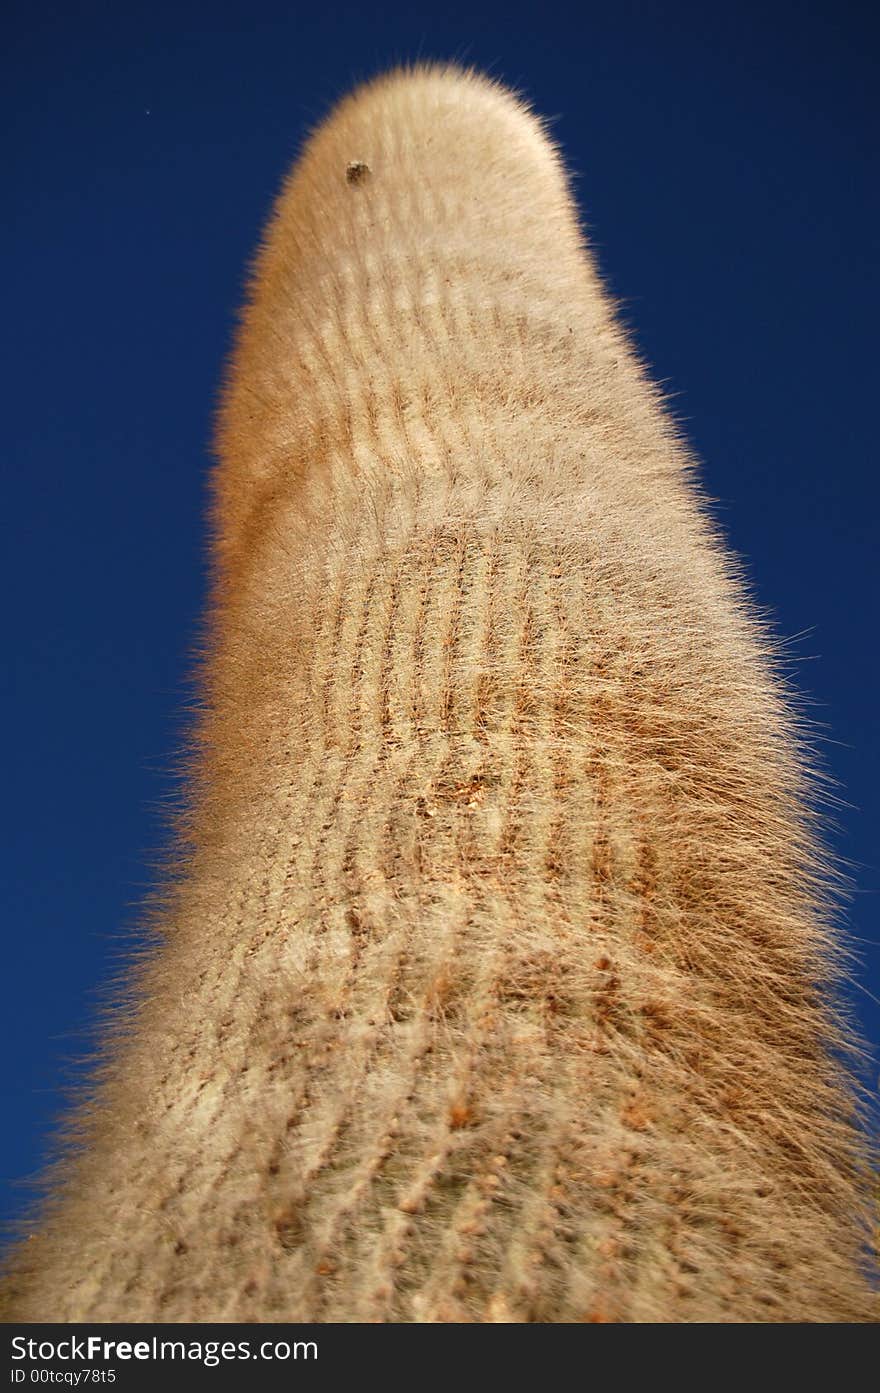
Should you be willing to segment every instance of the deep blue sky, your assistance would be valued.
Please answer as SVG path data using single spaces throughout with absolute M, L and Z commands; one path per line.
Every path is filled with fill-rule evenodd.
M 204 591 L 204 500 L 211 418 L 245 266 L 282 175 L 306 131 L 353 82 L 401 59 L 462 57 L 523 88 L 541 113 L 554 117 L 608 283 L 622 299 L 640 349 L 675 397 L 730 541 L 746 558 L 756 593 L 792 644 L 799 680 L 829 738 L 823 754 L 846 799 L 833 844 L 855 865 L 851 925 L 866 959 L 860 980 L 879 997 L 877 830 L 880 822 L 876 689 L 876 359 L 877 106 L 873 99 L 878 32 L 866 3 L 648 4 L 586 0 L 576 6 L 437 0 L 436 4 L 164 3 L 24 3 L 6 10 L 0 103 L 8 105 L 3 246 L 6 333 L 2 566 L 9 657 L 0 710 L 6 740 L 3 850 L 7 923 L 1 1009 L 3 1215 L 22 1207 L 20 1179 L 37 1167 L 70 1061 L 82 1055 L 96 994 L 136 917 L 162 835 L 162 806 L 171 795 L 189 662 Z M 877 1048 L 880 1009 L 860 990 L 854 1005 Z

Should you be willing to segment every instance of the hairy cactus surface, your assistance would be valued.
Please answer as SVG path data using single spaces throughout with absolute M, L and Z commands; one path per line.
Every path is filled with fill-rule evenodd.
M 282 192 L 258 258 L 222 408 L 214 515 L 215 581 L 189 817 L 160 929 L 34 1236 L 14 1253 L 6 1288 L 9 1320 L 622 1321 L 840 1321 L 872 1318 L 871 1281 L 865 1269 L 869 1174 L 834 996 L 843 958 L 830 920 L 808 768 L 773 646 L 702 503 L 691 459 L 623 333 L 587 251 L 559 157 L 541 124 L 510 92 L 471 73 L 433 67 L 394 74 L 353 93 L 313 135 Z

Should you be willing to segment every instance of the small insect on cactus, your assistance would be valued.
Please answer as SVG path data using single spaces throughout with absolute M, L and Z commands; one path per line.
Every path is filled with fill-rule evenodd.
M 586 248 L 560 159 L 539 121 L 505 89 L 467 72 L 432 68 L 394 74 L 351 95 L 312 137 L 278 200 L 257 264 L 222 407 L 214 514 L 215 583 L 184 869 L 167 894 L 162 940 L 147 966 L 34 1238 L 14 1255 L 6 1291 L 11 1320 L 840 1321 L 871 1319 L 869 1170 L 834 1001 L 842 954 L 829 925 L 822 856 L 812 833 L 811 784 L 773 650 L 700 499 L 692 461 L 618 324 Z

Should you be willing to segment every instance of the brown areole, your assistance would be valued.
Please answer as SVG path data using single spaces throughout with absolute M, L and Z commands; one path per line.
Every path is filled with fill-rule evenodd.
M 847 1042 L 833 1005 L 843 954 L 830 923 L 809 778 L 773 648 L 701 503 L 691 458 L 626 340 L 586 249 L 560 160 L 538 120 L 507 91 L 471 73 L 433 68 L 393 74 L 354 93 L 314 134 L 281 195 L 259 257 L 223 404 L 214 511 L 216 575 L 187 848 L 137 993 L 36 1235 L 13 1255 L 4 1315 L 13 1320 L 844 1321 L 874 1318 L 865 1262 L 868 1160 L 840 1050 Z

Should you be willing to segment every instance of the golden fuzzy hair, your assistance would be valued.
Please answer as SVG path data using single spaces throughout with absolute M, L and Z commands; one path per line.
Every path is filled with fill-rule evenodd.
M 873 1318 L 865 1254 L 868 1169 L 835 1001 L 842 953 L 831 925 L 805 758 L 773 647 L 702 504 L 689 455 L 626 339 L 586 248 L 560 159 L 538 119 L 502 87 L 455 69 L 398 72 L 354 92 L 313 135 L 281 194 L 260 253 L 222 407 L 214 516 L 216 576 L 189 847 L 134 1009 L 83 1124 L 84 1139 L 35 1238 L 16 1253 L 7 1287 L 8 1320 L 847 1321 Z

